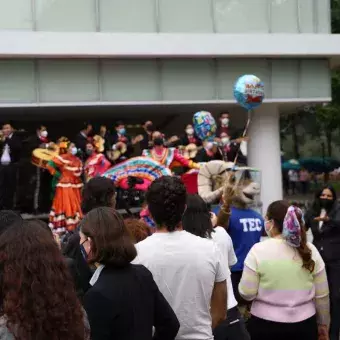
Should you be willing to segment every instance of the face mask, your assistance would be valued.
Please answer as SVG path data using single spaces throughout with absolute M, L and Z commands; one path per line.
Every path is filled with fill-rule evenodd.
M 146 126 L 146 130 L 150 132 L 154 131 L 153 130 L 153 126 L 154 125 L 150 124 Z
M 41 135 L 44 139 L 45 138 L 49 135 L 48 134 L 47 130 L 43 130 L 42 132 L 41 130 Z
M 214 143 L 210 142 L 206 144 L 206 149 L 208 150 L 212 150 L 213 148 L 213 144 Z
M 327 199 L 320 199 L 320 206 L 325 209 L 326 209 L 326 210 L 331 208 L 333 204 L 333 200 Z
M 223 118 L 221 121 L 224 126 L 228 126 L 229 124 L 229 118 Z
M 225 145 L 229 144 L 230 139 L 227 137 L 223 137 L 221 140 L 223 145 Z
M 271 220 L 267 220 L 269 221 L 265 221 L 265 230 L 268 237 L 271 237 L 271 234 L 270 233 L 274 226 L 273 224 L 268 228 L 267 226 L 270 221 L 271 223 Z
M 87 156 L 88 155 L 92 155 L 93 151 L 94 150 L 88 149 L 86 151 Z
M 121 135 L 125 135 L 126 131 L 126 129 L 124 128 L 122 128 L 118 130 L 118 133 Z
M 78 151 L 76 147 L 72 147 L 71 149 L 71 153 L 72 155 L 76 155 Z
M 193 135 L 194 134 L 194 130 L 192 128 L 188 128 L 186 131 L 187 134 L 189 135 Z
M 157 146 L 162 146 L 164 145 L 164 141 L 163 138 L 159 137 L 157 139 L 156 137 L 153 141 L 154 145 Z

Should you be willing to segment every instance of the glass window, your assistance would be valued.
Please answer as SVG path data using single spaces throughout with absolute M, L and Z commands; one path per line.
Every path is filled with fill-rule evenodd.
M 0 29 L 21 30 L 32 30 L 33 28 L 31 1 L 27 0 L 0 0 Z
M 330 19 L 331 17 L 330 13 L 331 5 L 330 0 L 316 0 L 316 10 L 317 16 L 316 14 L 317 20 L 317 32 L 326 34 L 331 33 L 331 23 Z
M 216 99 L 215 94 L 216 84 L 215 86 L 214 67 L 214 60 L 164 60 L 162 63 L 162 86 L 163 100 L 211 100 Z
M 299 33 L 298 16 L 298 4 L 297 0 L 271 0 L 271 29 L 272 33 Z
M 35 17 L 37 30 L 44 31 L 75 31 L 77 32 L 96 31 L 96 0 L 35 0 Z
M 298 98 L 298 90 L 299 64 L 298 60 L 272 60 L 272 98 Z
M 155 101 L 160 100 L 160 92 L 158 68 L 156 60 L 103 60 L 101 72 L 102 76 L 102 99 L 105 101 Z
M 269 29 L 268 16 L 268 4 L 267 0 L 213 0 L 214 4 L 214 13 L 216 29 L 217 33 L 267 33 Z
M 155 0 L 102 0 L 99 2 L 100 10 L 100 30 L 108 32 L 137 32 L 141 33 L 146 32 L 156 32 L 156 9 Z
M 0 60 L 0 102 L 5 103 L 31 103 L 36 102 L 36 88 L 35 83 L 34 64 L 34 60 Z
M 40 102 L 69 102 L 92 101 L 98 101 L 99 99 L 98 72 L 97 74 L 98 64 L 97 60 L 41 60 L 38 62 L 39 74 L 39 84 Z
M 331 86 L 330 88 L 331 80 L 328 60 L 300 60 L 300 71 L 299 94 L 299 98 L 320 98 L 331 97 Z
M 314 1 L 310 1 L 300 0 L 298 2 L 299 19 L 299 23 L 300 33 L 314 33 L 315 29 L 314 24 L 315 10 L 314 5 Z
M 217 59 L 218 71 L 218 87 L 219 99 L 234 99 L 233 92 L 235 83 L 239 77 L 245 74 L 253 74 L 260 78 L 264 83 L 267 98 L 270 97 L 270 88 L 271 84 L 270 79 L 270 73 L 269 62 L 264 59 Z
M 211 0 L 157 0 L 159 3 L 159 24 L 161 32 L 173 32 L 204 33 L 209 33 L 213 32 L 213 26 Z

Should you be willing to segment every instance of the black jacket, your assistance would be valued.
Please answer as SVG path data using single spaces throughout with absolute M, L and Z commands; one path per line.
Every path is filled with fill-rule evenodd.
M 76 136 L 74 141 L 77 148 L 81 150 L 83 154 L 86 154 L 86 146 L 88 142 L 88 137 L 85 137 L 80 131 Z
M 22 142 L 20 136 L 19 136 L 14 132 L 11 137 L 12 138 L 7 138 L 3 141 L 1 142 L 0 147 L 0 153 L 1 151 L 0 158 L 4 150 L 5 145 L 8 144 L 10 152 L 11 162 L 12 163 L 17 163 L 20 161 L 22 146 Z
M 305 220 L 307 229 L 311 229 L 314 238 L 313 241 L 314 244 L 320 253 L 322 257 L 325 262 L 334 261 L 340 261 L 340 205 L 336 202 L 328 213 L 329 221 L 323 223 L 322 227 L 323 228 L 319 229 L 319 222 L 315 221 L 314 222 L 314 218 L 320 216 L 320 210 L 312 209 L 306 213 Z
M 102 271 L 97 281 L 84 297 L 84 307 L 87 313 L 91 329 L 91 340 L 111 340 L 115 339 L 124 340 L 174 340 L 179 330 L 179 322 L 174 312 L 158 288 L 149 270 L 141 265 L 130 265 L 126 267 L 119 269 L 111 267 L 105 267 Z M 153 325 L 155 328 L 155 332 L 153 336 Z

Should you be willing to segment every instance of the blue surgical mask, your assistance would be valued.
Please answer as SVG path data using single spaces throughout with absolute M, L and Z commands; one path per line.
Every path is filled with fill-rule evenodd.
M 122 128 L 118 130 L 118 133 L 121 135 L 125 135 L 126 131 L 126 129 L 124 128 Z

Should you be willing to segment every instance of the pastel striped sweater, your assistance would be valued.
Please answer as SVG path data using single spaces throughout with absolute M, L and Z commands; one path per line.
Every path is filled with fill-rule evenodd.
M 253 300 L 251 310 L 251 314 L 257 317 L 274 322 L 293 323 L 299 322 L 307 319 L 316 314 L 318 319 L 318 324 L 329 325 L 329 292 L 327 278 L 325 270 L 325 265 L 317 249 L 310 242 L 308 245 L 312 252 L 312 257 L 315 262 L 315 268 L 313 274 L 302 267 L 302 261 L 296 249 L 290 246 L 282 238 L 272 238 L 254 245 L 248 254 L 244 264 L 244 269 L 241 281 L 239 285 L 239 290 L 242 297 L 249 301 Z

